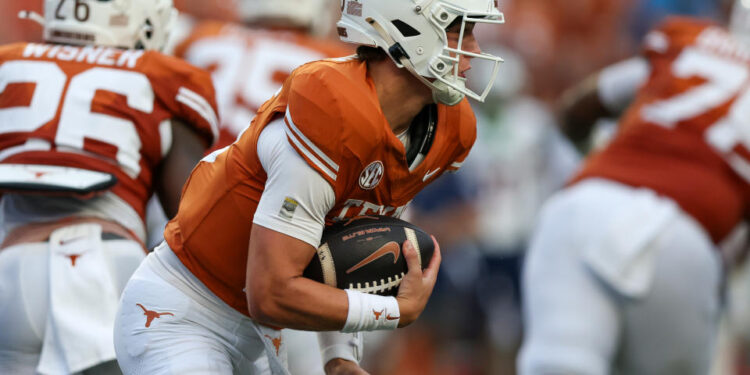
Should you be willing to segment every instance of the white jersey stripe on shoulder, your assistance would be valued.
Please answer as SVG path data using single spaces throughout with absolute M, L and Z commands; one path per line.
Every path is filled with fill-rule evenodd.
M 285 127 L 285 131 L 289 139 L 293 142 L 297 149 L 298 149 L 322 171 L 329 177 L 334 181 L 336 181 L 337 175 L 325 164 L 312 153 L 311 153 L 309 149 L 302 144 L 297 136 L 290 128 L 290 126 L 286 120 L 285 122 L 288 126 Z
M 184 87 L 180 87 L 176 99 L 179 102 L 189 107 L 199 114 L 200 116 L 204 118 L 209 125 L 215 141 L 218 140 L 219 134 L 219 130 L 218 128 L 219 124 L 217 115 L 209 103 L 200 95 Z
M 303 142 L 324 161 L 335 171 L 338 172 L 340 167 L 311 141 L 297 128 L 292 119 L 289 109 L 287 107 L 286 116 L 286 123 L 291 130 L 297 135 L 302 142 Z

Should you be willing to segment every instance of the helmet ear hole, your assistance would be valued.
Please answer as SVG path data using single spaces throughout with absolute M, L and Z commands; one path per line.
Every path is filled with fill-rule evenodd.
M 391 22 L 399 31 L 404 37 L 410 37 L 419 36 L 421 33 L 417 30 L 408 24 L 402 21 L 403 20 L 395 19 L 397 20 L 392 20 Z

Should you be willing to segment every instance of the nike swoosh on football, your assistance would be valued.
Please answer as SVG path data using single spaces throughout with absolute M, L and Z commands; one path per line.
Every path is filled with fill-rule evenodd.
M 438 172 L 441 168 L 437 168 L 437 169 L 430 171 L 428 171 L 425 175 L 423 179 L 423 182 L 427 181 L 429 179 Z
M 393 241 L 387 243 L 382 246 L 377 250 L 361 261 L 357 264 L 348 269 L 346 272 L 348 274 L 388 254 L 392 254 L 394 257 L 393 263 L 395 264 L 400 254 L 400 247 L 398 243 Z

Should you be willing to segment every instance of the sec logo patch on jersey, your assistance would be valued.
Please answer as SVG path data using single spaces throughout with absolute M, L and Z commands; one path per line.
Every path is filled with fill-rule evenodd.
M 359 179 L 359 185 L 362 189 L 367 190 L 371 190 L 375 188 L 381 181 L 383 177 L 384 173 L 384 167 L 382 161 L 376 161 L 369 164 L 361 173 Z
M 355 290 L 366 293 L 385 295 L 396 295 L 401 281 L 408 269 L 402 250 L 402 244 L 407 240 L 411 241 L 417 251 L 422 270 L 428 265 L 434 251 L 434 244 L 430 236 L 419 228 L 405 221 L 387 216 L 365 216 L 332 225 L 324 231 L 320 247 L 303 274 L 304 276 L 337 288 Z

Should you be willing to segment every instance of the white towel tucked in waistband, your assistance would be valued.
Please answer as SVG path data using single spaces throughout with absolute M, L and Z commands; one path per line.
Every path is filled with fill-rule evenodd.
M 58 229 L 51 234 L 49 242 L 49 276 L 50 303 L 41 357 L 37 371 L 49 375 L 74 373 L 116 358 L 113 343 L 113 327 L 119 299 L 106 261 L 101 238 L 101 226 L 96 224 L 79 224 Z
M 631 298 L 641 297 L 650 291 L 655 264 L 656 255 L 650 245 L 667 223 L 677 215 L 678 211 L 676 204 L 670 200 L 659 196 L 650 190 L 633 188 L 613 183 L 600 183 L 595 180 L 582 185 L 578 192 L 587 196 L 587 204 L 593 206 L 600 214 L 587 216 L 588 223 L 582 223 L 580 230 L 585 230 L 587 243 L 582 250 L 583 258 L 587 265 L 612 287 L 619 292 Z

